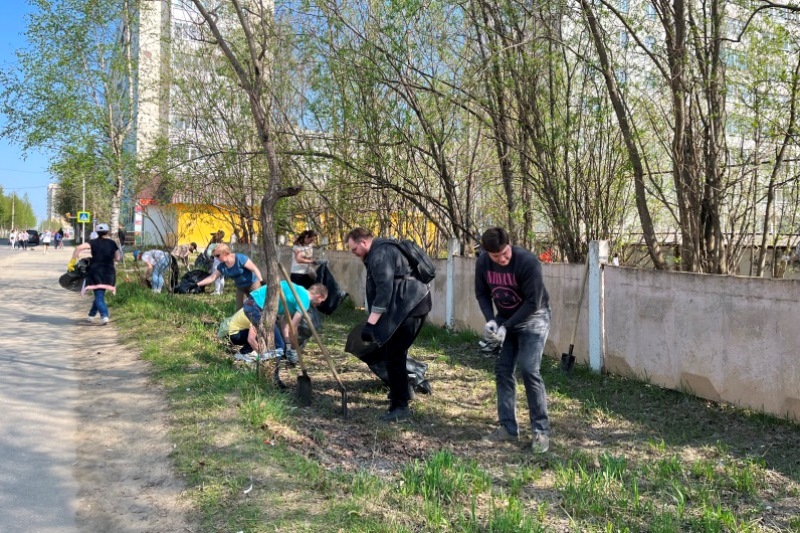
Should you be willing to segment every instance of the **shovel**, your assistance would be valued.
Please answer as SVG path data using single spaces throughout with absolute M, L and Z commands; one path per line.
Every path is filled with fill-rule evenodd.
M 347 392 L 336 370 L 332 359 L 316 329 L 313 324 L 313 322 L 304 307 L 299 304 L 299 308 L 308 324 L 315 339 L 324 356 L 339 387 L 341 394 L 342 416 L 346 419 L 348 414 L 347 400 L 348 402 Z M 282 264 L 278 262 L 278 266 L 283 277 L 293 294 L 295 299 L 298 303 L 301 301 L 294 286 L 289 279 L 289 275 Z
M 575 339 L 578 327 L 585 287 L 588 275 L 588 257 L 585 266 L 580 290 L 577 310 L 575 322 L 572 332 L 569 348 L 567 353 L 562 353 L 560 368 L 562 373 L 570 373 L 574 367 L 576 358 L 573 354 Z
M 301 370 L 301 375 L 297 377 L 297 392 L 298 400 L 301 405 L 310 405 L 312 401 L 312 386 L 310 377 L 308 375 L 306 366 L 305 366 L 301 348 L 299 345 L 295 329 L 292 322 L 292 318 L 288 306 L 287 301 L 282 290 L 279 290 L 279 296 L 282 303 L 288 324 L 289 333 L 292 344 L 296 349 L 298 356 L 298 360 Z

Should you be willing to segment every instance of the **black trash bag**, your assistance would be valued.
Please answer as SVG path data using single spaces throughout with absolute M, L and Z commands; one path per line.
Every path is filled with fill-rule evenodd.
M 366 323 L 366 319 L 353 328 L 349 334 L 346 342 L 345 351 L 354 355 L 367 364 L 372 371 L 388 386 L 388 374 L 385 361 L 381 360 L 378 350 L 378 343 L 363 341 L 361 337 L 361 331 Z M 428 365 L 407 355 L 407 371 L 409 382 L 415 391 L 428 395 L 432 392 L 430 384 L 425 376 Z
M 83 258 L 77 262 L 73 271 L 71 272 L 68 271 L 59 278 L 59 283 L 61 287 L 74 292 L 80 292 L 82 288 L 88 269 L 90 258 Z
M 316 268 L 316 278 L 315 283 L 322 283 L 328 290 L 328 295 L 325 301 L 320 304 L 317 308 L 320 312 L 326 315 L 331 315 L 338 307 L 348 294 L 342 290 L 325 262 L 321 262 Z
M 202 270 L 209 274 L 213 265 L 213 259 L 212 255 L 204 251 L 196 259 L 194 265 L 194 270 Z
M 298 341 L 302 350 L 309 339 L 313 336 L 313 332 L 304 316 L 298 327 Z M 323 324 L 322 321 L 322 317 L 317 308 L 311 307 L 307 312 L 314 328 L 316 329 L 317 333 L 321 332 Z
M 418 361 L 407 355 L 407 365 L 406 365 L 409 384 L 412 386 L 415 391 L 425 394 L 430 394 L 432 391 L 429 383 L 425 376 L 427 368 L 427 364 Z M 387 386 L 389 385 L 388 372 L 384 361 L 376 361 L 368 365 L 375 375 L 379 377 Z
M 373 359 L 378 360 L 378 356 L 377 351 L 379 347 L 377 343 L 362 340 L 361 336 L 361 332 L 367 321 L 365 318 L 363 321 L 355 326 L 348 335 L 345 347 L 345 351 L 355 356 L 368 364 Z
M 205 292 L 205 286 L 198 286 L 198 282 L 207 277 L 208 273 L 202 270 L 191 270 L 182 276 L 179 284 L 173 291 L 177 294 L 199 294 Z

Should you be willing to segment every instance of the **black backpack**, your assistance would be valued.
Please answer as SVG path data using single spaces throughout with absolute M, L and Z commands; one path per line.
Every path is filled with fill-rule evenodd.
M 420 281 L 427 284 L 431 282 L 435 277 L 435 266 L 432 260 L 422 248 L 414 242 L 407 239 L 398 241 L 394 240 L 388 240 L 386 241 L 397 246 L 401 251 L 408 261 L 412 271 L 413 276 Z

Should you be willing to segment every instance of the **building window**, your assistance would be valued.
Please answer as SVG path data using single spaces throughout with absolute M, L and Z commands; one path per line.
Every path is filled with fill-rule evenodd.
M 625 85 L 627 82 L 627 73 L 625 69 L 617 69 L 615 73 L 617 81 L 619 85 Z
M 628 44 L 628 35 L 627 31 L 623 30 L 619 32 L 619 43 L 620 47 L 624 49 L 627 48 Z
M 618 0 L 618 10 L 622 13 L 628 14 L 629 10 L 629 0 Z
M 655 39 L 653 36 L 649 35 L 647 36 L 646 36 L 644 40 L 646 47 L 648 51 L 653 52 L 655 49 Z
M 654 4 L 650 2 L 648 2 L 645 7 L 645 11 L 646 17 L 649 20 L 656 20 L 657 14 L 656 15 L 656 10 Z

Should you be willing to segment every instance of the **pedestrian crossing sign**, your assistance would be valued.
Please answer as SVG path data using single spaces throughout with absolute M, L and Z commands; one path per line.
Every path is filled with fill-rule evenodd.
M 90 212 L 86 211 L 81 211 L 77 213 L 77 222 L 80 223 L 89 223 L 91 220 L 91 216 Z

